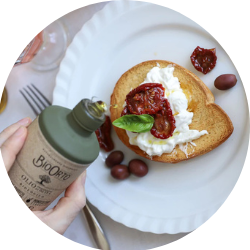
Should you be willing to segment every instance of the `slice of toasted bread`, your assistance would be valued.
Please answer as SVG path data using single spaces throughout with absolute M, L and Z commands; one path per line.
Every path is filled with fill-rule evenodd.
M 188 111 L 193 112 L 193 117 L 192 122 L 189 126 L 190 129 L 194 129 L 199 131 L 206 130 L 208 131 L 208 135 L 204 135 L 193 141 L 197 146 L 187 146 L 187 156 L 177 145 L 171 153 L 165 153 L 160 156 L 149 156 L 138 147 L 130 144 L 125 130 L 115 127 L 114 128 L 121 141 L 128 147 L 140 156 L 156 161 L 162 162 L 175 163 L 195 157 L 206 153 L 212 150 L 224 142 L 233 133 L 233 124 L 228 116 L 218 105 L 214 103 L 214 96 L 205 84 L 194 74 L 188 70 L 172 62 L 160 60 L 153 60 L 140 63 L 123 74 L 116 84 L 113 92 L 111 96 L 111 105 L 119 105 L 116 109 L 111 107 L 111 122 L 120 117 L 126 97 L 130 90 L 135 88 L 143 82 L 148 72 L 154 67 L 158 65 L 162 68 L 166 67 L 171 63 L 174 67 L 174 76 L 178 77 L 181 87 L 189 100 L 188 105 Z

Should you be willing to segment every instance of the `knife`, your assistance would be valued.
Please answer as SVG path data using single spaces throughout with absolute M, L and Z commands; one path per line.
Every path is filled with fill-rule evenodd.
M 109 244 L 101 227 L 93 213 L 88 205 L 88 200 L 86 200 L 86 204 L 83 208 L 82 210 L 84 215 L 86 219 L 90 230 L 97 246 L 102 250 L 110 250 L 110 248 Z

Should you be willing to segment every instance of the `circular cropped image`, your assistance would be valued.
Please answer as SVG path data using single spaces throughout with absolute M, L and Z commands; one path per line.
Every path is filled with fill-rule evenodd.
M 100 249 L 150 249 L 168 244 L 179 239 L 200 227 L 221 207 L 233 189 L 240 175 L 246 156 L 249 138 L 249 111 L 244 88 L 239 75 L 229 56 L 215 39 L 197 23 L 175 11 L 152 3 L 132 1 L 113 1 L 90 5 L 67 14 L 49 26 L 32 41 L 17 61 L 6 84 L 8 95 L 13 97 L 7 102 L 18 100 L 21 107 L 13 109 L 13 104 L 8 103 L 0 116 L 2 130 L 9 126 L 27 126 L 28 135 L 13 165 L 7 167 L 13 185 L 27 207 L 43 221 L 42 210 L 49 210 L 66 215 L 62 217 L 50 216 L 48 220 L 58 219 L 48 224 L 57 232 L 77 243 Z M 21 91 L 14 91 L 13 83 L 21 75 L 25 76 L 20 81 Z M 77 206 L 67 203 L 63 196 L 70 197 Z M 232 100 L 237 100 L 237 108 L 232 107 Z M 21 119 L 28 116 L 34 120 Z M 62 228 L 53 225 L 64 224 Z M 73 22 L 78 17 L 79 23 Z

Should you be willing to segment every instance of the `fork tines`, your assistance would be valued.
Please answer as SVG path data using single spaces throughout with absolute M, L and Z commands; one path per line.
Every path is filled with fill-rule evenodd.
M 24 90 L 20 90 L 20 92 L 27 102 L 35 114 L 35 115 L 39 115 L 40 114 L 42 110 L 51 105 L 51 103 L 41 92 L 34 84 L 31 84 L 31 86 L 27 85 L 28 86 L 22 89 Z

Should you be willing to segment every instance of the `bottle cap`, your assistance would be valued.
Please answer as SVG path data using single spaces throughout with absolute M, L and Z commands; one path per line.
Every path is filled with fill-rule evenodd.
M 106 104 L 102 101 L 94 102 L 88 99 L 83 99 L 74 107 L 72 113 L 74 118 L 80 126 L 89 131 L 93 132 L 96 130 L 104 123 L 105 119 Z

